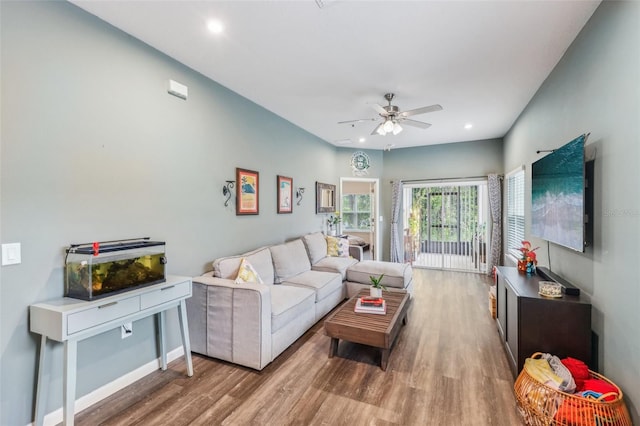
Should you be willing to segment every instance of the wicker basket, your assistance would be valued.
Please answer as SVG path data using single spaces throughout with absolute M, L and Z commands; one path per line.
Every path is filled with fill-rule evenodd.
M 515 383 L 514 387 L 518 408 L 524 420 L 527 425 L 542 426 L 558 425 L 573 426 L 633 426 L 623 398 L 622 391 L 612 382 L 605 377 L 590 370 L 590 377 L 603 380 L 614 386 L 618 390 L 618 394 L 614 400 L 604 402 L 604 398 L 610 397 L 613 393 L 603 395 L 597 400 L 570 394 L 557 390 L 539 382 L 535 379 L 523 368 Z M 531 358 L 537 358 L 541 353 L 534 353 Z
M 497 317 L 497 313 L 496 298 L 495 294 L 491 292 L 491 289 L 489 292 L 489 311 L 492 319 L 496 319 Z
M 498 310 L 496 306 L 496 298 L 493 294 L 489 293 L 489 312 L 491 315 L 491 319 L 495 319 L 498 318 Z

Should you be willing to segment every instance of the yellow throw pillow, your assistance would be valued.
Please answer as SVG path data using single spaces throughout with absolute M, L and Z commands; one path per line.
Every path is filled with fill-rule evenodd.
M 349 244 L 348 239 L 329 236 L 326 237 L 327 245 L 327 256 L 336 257 L 349 257 Z
M 250 283 L 255 283 L 264 284 L 258 273 L 246 258 L 243 258 L 240 265 L 238 272 L 237 278 L 235 280 L 235 284 Z

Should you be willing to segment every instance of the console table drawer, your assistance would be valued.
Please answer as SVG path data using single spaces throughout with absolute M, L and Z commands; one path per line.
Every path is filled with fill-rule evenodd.
M 137 296 L 129 298 L 123 299 L 113 302 L 107 302 L 99 306 L 89 309 L 67 315 L 67 334 L 69 335 L 134 313 L 140 311 L 140 297 Z
M 180 283 L 172 285 L 168 285 L 157 290 L 147 293 L 141 295 L 141 309 L 145 309 L 176 299 L 184 298 L 185 296 L 189 296 L 191 287 L 189 281 L 185 281 Z
M 99 334 L 120 328 L 122 324 L 153 316 L 157 318 L 160 353 L 160 366 L 163 371 L 167 369 L 167 346 L 165 336 L 165 317 L 168 310 L 176 309 L 181 335 L 188 377 L 193 376 L 193 370 L 185 299 L 192 296 L 191 278 L 182 276 L 167 276 L 165 282 L 155 284 L 112 295 L 103 299 L 88 301 L 66 297 L 59 298 L 36 304 L 30 306 L 30 330 L 40 335 L 38 374 L 35 399 L 34 425 L 40 426 L 44 425 L 44 412 L 48 405 L 46 388 L 50 385 L 47 353 L 52 350 L 47 340 L 53 340 L 64 344 L 63 378 L 63 404 L 62 408 L 63 424 L 74 425 L 74 415 L 77 371 L 78 343 Z M 104 349 L 108 351 L 117 350 L 121 345 Z

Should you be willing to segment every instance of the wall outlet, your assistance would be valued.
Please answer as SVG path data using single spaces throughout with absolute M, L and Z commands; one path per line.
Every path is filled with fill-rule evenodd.
M 132 322 L 128 322 L 130 323 L 126 323 L 121 326 L 121 338 L 123 339 L 128 337 L 132 335 L 133 333 Z

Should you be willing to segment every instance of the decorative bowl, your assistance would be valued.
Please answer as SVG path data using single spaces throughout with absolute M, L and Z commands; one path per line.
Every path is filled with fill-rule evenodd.
M 546 297 L 558 298 L 562 297 L 562 286 L 556 282 L 550 281 L 539 281 L 539 294 Z

